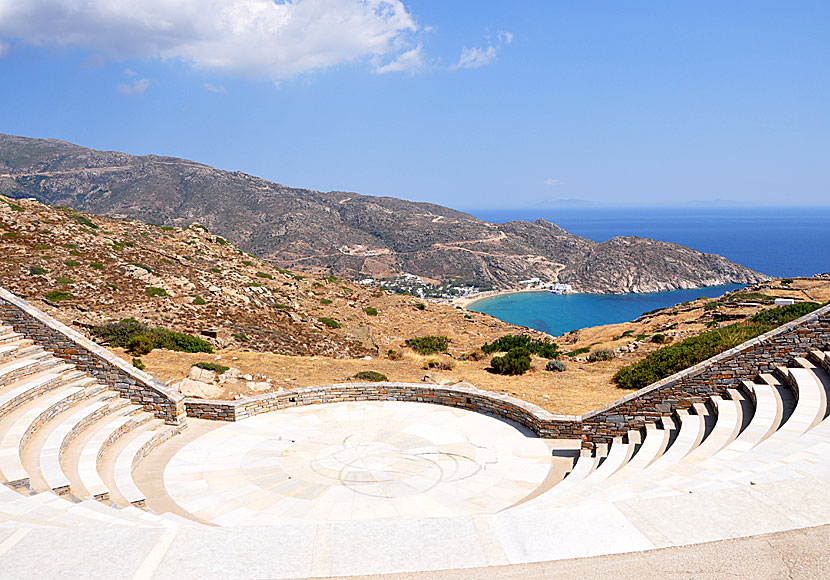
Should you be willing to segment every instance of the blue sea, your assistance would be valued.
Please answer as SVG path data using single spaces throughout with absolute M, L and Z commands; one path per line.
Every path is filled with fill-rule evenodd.
M 619 235 L 638 236 L 681 244 L 703 252 L 720 254 L 735 262 L 768 275 L 785 277 L 806 276 L 830 271 L 830 208 L 793 208 L 619 209 L 569 208 L 555 211 L 522 209 L 512 210 L 468 211 L 478 218 L 493 222 L 544 218 L 571 233 L 600 242 Z M 512 323 L 531 327 L 555 335 L 574 329 L 636 319 L 642 312 L 672 305 L 702 296 L 716 296 L 737 286 L 724 286 L 685 291 L 602 296 L 581 294 L 557 295 L 545 292 L 503 295 L 476 302 L 470 308 Z

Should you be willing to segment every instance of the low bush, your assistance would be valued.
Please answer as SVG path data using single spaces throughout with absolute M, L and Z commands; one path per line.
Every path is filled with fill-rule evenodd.
M 709 302 L 704 305 L 704 311 L 709 311 L 718 309 L 720 305 L 718 301 L 711 301 L 713 302 Z
M 76 260 L 68 259 L 64 261 L 64 265 L 68 267 L 76 267 L 80 264 Z
M 85 217 L 77 214 L 74 214 L 69 217 L 74 220 L 78 223 L 93 229 L 98 229 L 99 226 L 95 224 Z
M 170 350 L 182 352 L 199 352 L 212 353 L 213 349 L 210 344 L 199 338 L 183 333 L 176 332 L 161 328 L 151 328 L 130 317 L 117 322 L 112 322 L 93 327 L 90 332 L 94 336 L 104 340 L 114 347 L 126 347 L 129 340 L 135 336 L 142 335 L 150 339 L 154 348 L 164 348 Z
M 46 273 L 46 270 L 40 266 L 34 265 L 29 267 L 29 273 L 32 275 L 41 275 Z
M 474 319 L 473 318 L 472 315 L 468 314 L 464 314 L 464 318 L 470 320 Z
M 643 341 L 644 339 L 648 338 L 648 335 L 646 334 L 639 334 L 635 336 L 635 340 L 639 341 Z
M 169 296 L 166 290 L 162 288 L 149 286 L 145 290 L 146 294 L 151 297 L 165 297 Z
M 590 347 L 583 347 L 576 349 L 567 353 L 567 356 L 573 357 L 588 353 L 590 352 Z
M 58 276 L 55 280 L 57 283 L 63 286 L 74 284 L 74 280 L 70 278 L 62 276 Z
M 670 341 L 670 337 L 666 336 L 665 334 L 657 333 L 651 337 L 650 342 L 658 344 L 663 344 Z
M 369 316 L 377 316 L 378 314 L 378 310 L 372 307 L 368 307 L 364 309 L 364 312 Z
M 134 335 L 126 342 L 125 349 L 131 354 L 139 356 L 150 353 L 154 347 L 153 343 L 150 338 L 144 335 Z
M 422 311 L 426 308 L 425 304 L 419 302 L 415 304 L 415 308 Z
M 405 341 L 405 345 L 417 353 L 423 355 L 427 355 L 442 352 L 446 352 L 448 347 L 449 341 L 448 337 L 442 336 L 427 335 L 425 336 L 408 339 Z
M 328 305 L 333 303 L 333 301 L 329 299 L 324 298 L 320 300 L 320 303 L 324 305 Z
M 231 335 L 234 339 L 240 342 L 249 342 L 249 337 L 243 333 L 235 333 Z
M 272 275 L 268 273 L 259 271 L 254 274 L 258 277 L 268 279 L 273 279 Z
M 552 359 L 554 360 L 549 360 L 546 364 L 545 370 L 549 371 L 562 372 L 567 370 L 567 366 L 563 361 Z
M 557 344 L 547 339 L 539 339 L 533 338 L 527 335 L 505 335 L 490 343 L 486 343 L 480 348 L 484 353 L 489 354 L 497 352 L 509 352 L 509 350 L 516 348 L 523 348 L 532 354 L 535 354 L 541 357 L 551 359 L 560 356 Z
M 813 302 L 801 302 L 761 311 L 752 316 L 750 320 L 754 323 L 767 325 L 771 325 L 775 327 L 785 324 L 812 312 L 820 307 L 820 304 Z
M 647 357 L 636 363 L 619 369 L 612 379 L 620 388 L 639 389 L 706 360 L 786 323 L 817 309 L 820 305 L 813 303 L 799 303 L 759 312 L 747 321 L 726 326 L 708 331 L 675 344 L 663 347 L 651 353 Z
M 590 353 L 587 358 L 587 362 L 597 362 L 610 360 L 614 358 L 613 354 L 610 350 L 604 349 L 600 349 Z
M 210 362 L 197 362 L 191 366 L 205 370 L 209 370 L 213 371 L 217 373 L 217 375 L 221 375 L 227 371 L 230 367 Z
M 450 358 L 443 358 L 441 359 L 428 359 L 424 361 L 423 366 L 425 370 L 435 369 L 444 370 L 453 370 L 455 367 L 455 362 Z
M 337 321 L 327 317 L 319 317 L 318 320 L 326 326 L 330 328 L 340 328 L 341 326 Z
M 323 279 L 328 283 L 334 283 L 338 281 L 338 277 L 334 276 L 325 276 Z
M 228 245 L 228 241 L 221 237 L 217 236 L 215 239 L 216 243 L 220 244 L 221 245 Z
M 375 371 L 368 370 L 370 371 L 361 371 L 356 374 L 352 377 L 358 380 L 369 382 L 387 382 L 388 380 L 387 376 Z
M 136 357 L 132 358 L 132 366 L 139 370 L 143 370 L 146 368 L 144 364 L 140 358 L 134 358 Z
M 198 296 L 197 296 L 193 299 L 192 304 L 195 305 L 204 305 L 207 303 L 202 297 Z
M 222 270 L 220 268 L 216 267 L 211 267 L 210 270 L 212 273 L 216 273 L 218 274 L 222 273 Z
M 520 375 L 530 369 L 531 363 L 530 353 L 527 349 L 519 347 L 510 349 L 505 355 L 492 357 L 490 364 L 490 372 L 503 375 Z
M 50 291 L 43 296 L 48 300 L 54 302 L 69 300 L 73 300 L 74 296 L 70 293 L 65 291 Z
M 487 356 L 485 352 L 480 349 L 475 349 L 462 355 L 461 358 L 462 360 L 477 361 L 484 360 Z
M 104 268 L 104 266 L 102 263 L 98 262 L 92 262 L 91 264 L 90 262 L 90 267 L 94 269 L 99 269 L 99 270 Z
M 279 303 L 275 303 L 271 305 L 274 308 L 280 310 L 288 311 L 292 310 L 292 307 L 288 305 Z
M 393 349 L 388 349 L 386 355 L 388 359 L 398 361 L 396 360 L 400 360 L 403 358 L 401 354 L 397 351 Z

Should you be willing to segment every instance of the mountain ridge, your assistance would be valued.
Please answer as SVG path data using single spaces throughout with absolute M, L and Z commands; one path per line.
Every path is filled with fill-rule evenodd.
M 391 278 L 406 272 L 429 279 L 505 289 L 515 287 L 519 280 L 534 278 L 571 285 L 575 291 L 602 293 L 651 292 L 733 283 L 751 284 L 768 278 L 714 254 L 706 254 L 671 243 L 633 237 L 618 237 L 599 243 L 569 233 L 547 220 L 488 223 L 463 212 L 435 204 L 340 191 L 323 192 L 283 185 L 237 171 L 223 171 L 191 160 L 155 155 L 135 156 L 114 151 L 97 151 L 62 141 L 0 135 L 0 193 L 14 198 L 33 197 L 46 204 L 69 206 L 76 210 L 180 227 L 199 222 L 249 251 L 280 266 L 319 275 L 329 274 L 352 278 Z

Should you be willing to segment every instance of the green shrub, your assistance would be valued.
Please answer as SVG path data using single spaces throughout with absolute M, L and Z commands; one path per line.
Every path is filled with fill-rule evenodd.
M 487 355 L 480 349 L 474 349 L 466 353 L 461 356 L 461 360 L 478 361 L 483 360 Z
M 71 259 L 68 259 L 64 261 L 64 265 L 68 267 L 77 267 L 80 263 L 76 261 Z
M 62 276 L 58 276 L 55 280 L 57 283 L 63 286 L 68 286 L 66 285 L 74 284 L 74 280 L 70 278 Z
M 364 381 L 369 382 L 387 382 L 388 378 L 381 373 L 374 371 L 361 371 L 355 374 L 353 378 Z
M 497 352 L 507 352 L 511 349 L 516 348 L 523 348 L 534 354 L 544 358 L 556 358 L 560 355 L 557 344 L 547 339 L 536 339 L 526 335 L 505 335 L 490 343 L 486 343 L 480 348 L 487 354 L 491 354 Z
M 530 353 L 527 349 L 519 347 L 510 349 L 504 356 L 496 356 L 491 359 L 490 364 L 490 371 L 496 374 L 507 375 L 520 375 L 530 369 L 531 363 Z
M 46 251 L 51 249 L 51 246 L 47 245 L 37 245 L 35 249 L 39 251 Z
M 552 359 L 554 360 L 549 360 L 546 364 L 545 370 L 549 371 L 562 372 L 567 369 L 567 365 L 563 361 Z
M 658 334 L 653 335 L 650 340 L 652 343 L 659 344 L 663 344 L 670 341 L 671 339 L 672 338 L 665 336 L 667 335 L 660 333 L 656 333 Z
M 474 319 L 473 318 L 472 315 L 468 314 L 464 314 L 464 318 L 470 320 Z
M 204 305 L 207 303 L 202 297 L 198 296 L 197 296 L 193 299 L 192 304 L 195 305 Z
M 304 280 L 305 276 L 297 274 L 293 274 L 292 277 L 294 280 L 298 280 L 299 281 Z
M 88 227 L 94 229 L 98 229 L 98 226 L 85 217 L 77 214 L 74 214 L 69 217 L 74 220 L 80 224 Z
M 145 290 L 146 294 L 151 297 L 165 297 L 169 296 L 166 290 L 162 288 L 149 286 Z
M 320 303 L 324 305 L 328 305 L 333 303 L 333 301 L 329 299 L 324 298 L 320 300 Z
M 143 370 L 146 368 L 144 364 L 141 360 L 140 358 L 134 358 L 136 357 L 132 358 L 132 366 L 139 370 Z
M 326 326 L 330 328 L 340 328 L 341 325 L 336 321 L 330 318 L 326 317 L 319 317 L 318 320 Z
M 154 347 L 153 342 L 147 336 L 141 335 L 135 335 L 127 340 L 125 348 L 131 354 L 140 356 L 151 352 Z
M 258 277 L 268 279 L 273 279 L 273 277 L 271 274 L 264 272 L 259 271 L 254 274 Z
M 262 284 L 255 282 L 250 282 L 246 284 L 249 287 L 262 287 Z
M 437 336 L 429 335 L 405 340 L 405 345 L 409 347 L 418 354 L 425 355 L 433 354 L 447 351 L 449 340 L 447 336 Z
M 29 271 L 30 275 L 41 275 L 46 273 L 46 270 L 40 266 L 34 265 L 29 267 Z
M 676 344 L 663 347 L 649 354 L 646 358 L 618 370 L 612 379 L 619 387 L 629 389 L 639 389 L 708 359 L 772 329 L 778 325 L 751 323 L 738 323 L 705 332 L 697 336 L 688 338 Z
M 610 350 L 604 349 L 600 349 L 592 352 L 588 355 L 587 360 L 589 362 L 597 362 L 610 360 L 614 358 L 613 354 Z
M 126 347 L 129 340 L 134 336 L 143 335 L 150 339 L 154 347 L 183 352 L 199 352 L 212 353 L 213 349 L 209 343 L 197 337 L 160 328 L 150 328 L 134 319 L 129 318 L 116 322 L 112 322 L 96 326 L 91 329 L 91 334 L 104 340 L 114 347 Z
M 749 319 L 754 323 L 769 325 L 776 327 L 801 317 L 812 312 L 820 307 L 820 304 L 813 302 L 801 302 L 790 305 L 787 305 L 766 310 L 757 313 Z
M 590 352 L 590 347 L 583 347 L 574 350 L 567 353 L 567 356 L 573 357 L 588 353 Z
M 711 301 L 713 302 L 709 302 L 704 305 L 704 311 L 709 311 L 714 310 L 719 308 L 720 304 L 716 301 Z
M 133 262 L 132 262 L 128 265 L 132 265 L 143 269 L 150 273 L 153 273 L 153 271 L 150 267 L 145 265 L 141 263 Z
M 24 208 L 20 206 L 8 201 L 4 199 L 5 200 L 0 200 L 1 201 L 7 205 L 12 211 L 19 212 L 24 212 Z
M 7 238 L 14 238 L 18 237 L 18 234 L 15 232 L 4 232 L 2 235 L 2 237 Z
M 746 292 L 742 293 L 733 294 L 730 298 L 730 300 L 735 301 L 742 301 L 759 302 L 774 301 L 775 297 L 761 293 L 755 292 Z
M 222 273 L 222 271 L 220 268 L 216 267 L 211 267 L 210 270 L 211 272 L 219 274 L 220 273 Z
M 328 283 L 334 283 L 338 281 L 338 278 L 335 276 L 325 276 L 323 279 Z
M 311 285 L 314 287 L 316 287 L 321 288 L 325 286 L 321 283 L 319 282 L 315 282 Z
M 217 243 L 220 245 L 228 245 L 228 241 L 221 237 L 217 236 L 215 239 L 216 243 Z
M 74 250 L 70 250 L 69 254 L 73 256 L 81 256 L 81 252 L 73 249 Z
M 635 340 L 640 341 L 641 341 L 647 338 L 649 336 L 645 334 L 638 334 L 637 336 L 636 334 Z
M 230 367 L 210 362 L 197 362 L 191 366 L 206 370 L 216 371 L 217 375 L 221 375 L 227 371 Z
M 282 310 L 288 311 L 292 310 L 291 306 L 279 303 L 275 303 L 271 306 L 277 309 Z
M 102 263 L 96 262 L 92 262 L 91 264 L 90 262 L 90 267 L 94 269 L 99 269 L 99 270 L 104 268 L 104 266 Z
M 426 308 L 424 304 L 419 302 L 415 304 L 415 308 L 422 311 Z
M 364 309 L 364 312 L 369 316 L 377 316 L 378 314 L 378 310 L 372 307 L 368 307 Z
M 50 291 L 43 296 L 48 300 L 55 302 L 69 300 L 73 300 L 74 296 L 70 293 L 65 291 Z
M 788 286 L 790 285 L 795 281 L 792 279 L 783 279 L 779 282 L 783 285 L 784 285 Z
M 393 349 L 388 349 L 386 355 L 390 360 L 399 360 L 403 357 L 402 356 L 399 352 Z
M 245 334 L 241 333 L 235 333 L 231 335 L 234 339 L 240 342 L 249 342 L 250 339 Z

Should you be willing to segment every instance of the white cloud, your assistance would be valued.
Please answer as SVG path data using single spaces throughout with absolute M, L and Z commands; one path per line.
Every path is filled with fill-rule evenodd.
M 203 0 L 85 0 L 0 0 L 0 40 L 15 40 L 30 45 L 49 47 L 79 47 L 95 51 L 113 59 L 152 58 L 181 60 L 196 68 L 216 70 L 232 74 L 277 80 L 362 59 L 393 58 L 388 67 L 408 53 L 411 62 L 418 55 L 405 37 L 419 28 L 401 0 L 217 0 L 207 3 Z
M 424 68 L 425 65 L 422 54 L 422 46 L 419 44 L 418 46 L 397 56 L 394 60 L 384 65 L 376 66 L 374 71 L 379 74 L 391 72 L 408 72 L 412 74 Z
M 123 76 L 130 78 L 138 76 L 138 73 L 129 68 L 126 68 L 122 73 Z
M 143 78 L 141 79 L 137 79 L 129 83 L 123 83 L 116 86 L 116 91 L 125 96 L 141 96 L 149 87 L 151 82 L 150 79 Z
M 224 86 L 220 85 L 215 85 L 211 83 L 204 83 L 204 87 L 207 91 L 219 94 L 227 94 L 227 91 Z
M 562 185 L 565 183 L 564 182 L 557 179 L 551 178 L 549 178 L 544 180 L 544 184 L 550 186 L 557 186 Z
M 498 42 L 495 46 L 491 45 L 483 48 L 478 47 L 468 48 L 463 48 L 458 62 L 450 67 L 451 70 L 480 68 L 493 62 L 502 46 L 511 43 L 513 39 L 513 34 L 506 31 L 502 31 L 498 33 Z
M 489 46 L 485 48 L 463 48 L 459 61 L 450 68 L 454 70 L 464 68 L 469 69 L 482 67 L 494 61 L 497 55 L 497 48 L 493 46 Z
M 6 56 L 11 50 L 11 46 L 7 43 L 0 41 L 0 58 L 2 58 Z

